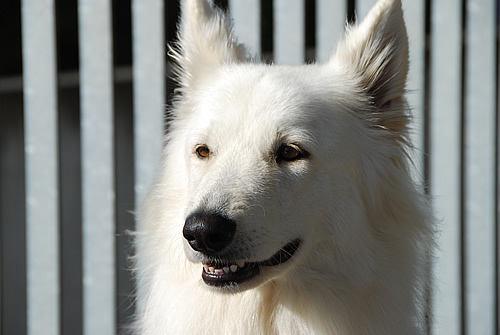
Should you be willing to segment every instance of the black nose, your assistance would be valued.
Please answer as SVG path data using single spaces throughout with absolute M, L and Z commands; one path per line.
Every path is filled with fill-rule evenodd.
M 232 240 L 235 234 L 236 228 L 235 222 L 224 217 L 218 214 L 210 213 L 194 213 L 187 218 L 183 230 L 183 235 L 193 249 L 208 254 L 212 254 L 221 250 L 228 246 Z

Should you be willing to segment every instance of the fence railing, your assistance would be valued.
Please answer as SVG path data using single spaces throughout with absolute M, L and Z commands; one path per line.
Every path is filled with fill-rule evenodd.
M 0 62 L 0 238 L 1 281 L 0 328 L 2 334 L 112 334 L 120 331 L 134 312 L 133 283 L 126 260 L 132 249 L 125 231 L 134 228 L 133 210 L 143 198 L 159 164 L 165 127 L 164 115 L 173 84 L 168 78 L 170 68 L 165 45 L 174 37 L 179 4 L 173 0 L 72 0 L 15 0 L 0 4 L 1 44 L 5 59 Z M 411 67 L 408 86 L 408 98 L 415 120 L 413 139 L 417 149 L 415 174 L 432 197 L 441 228 L 433 268 L 435 288 L 429 301 L 434 317 L 430 332 L 434 334 L 496 334 L 500 333 L 499 286 L 499 87 L 499 3 L 493 0 L 403 0 L 410 41 Z M 238 37 L 266 61 L 297 64 L 306 61 L 327 59 L 337 39 L 342 36 L 346 18 L 364 17 L 375 0 L 228 0 L 215 2 L 232 12 Z

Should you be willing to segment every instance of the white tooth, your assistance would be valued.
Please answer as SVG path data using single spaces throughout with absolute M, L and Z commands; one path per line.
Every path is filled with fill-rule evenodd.
M 215 269 L 214 271 L 216 275 L 221 275 L 225 272 L 221 269 Z
M 230 274 L 230 268 L 228 267 L 224 267 L 223 269 L 224 273 L 228 274 L 229 272 Z
M 209 271 L 207 272 L 211 273 L 214 273 L 214 267 L 209 267 Z
M 245 266 L 245 261 L 241 260 L 236 262 L 237 266 L 241 268 Z
M 231 264 L 230 269 L 232 272 L 236 272 L 238 268 L 238 266 L 236 265 L 232 265 Z
M 206 273 L 207 271 L 208 273 L 209 269 L 208 265 L 204 264 L 203 267 Z

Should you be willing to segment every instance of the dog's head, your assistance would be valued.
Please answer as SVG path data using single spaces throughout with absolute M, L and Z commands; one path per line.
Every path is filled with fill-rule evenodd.
M 182 233 L 185 240 L 185 251 L 189 260 L 199 264 L 203 280 L 209 286 L 234 290 L 243 290 L 298 269 L 319 256 L 313 252 L 321 242 L 338 246 L 344 254 L 349 254 L 350 243 L 357 243 L 359 248 L 369 248 L 371 227 L 367 225 L 367 205 L 361 193 L 374 190 L 378 185 L 361 185 L 371 179 L 366 176 L 378 173 L 377 159 L 397 168 L 404 153 L 408 119 L 403 100 L 408 63 L 407 38 L 399 0 L 380 0 L 361 24 L 349 28 L 345 38 L 327 63 L 298 66 L 272 66 L 260 64 L 249 58 L 245 49 L 233 36 L 230 18 L 205 0 L 185 0 L 182 9 L 182 19 L 178 47 L 171 52 L 178 65 L 177 72 L 180 87 L 173 111 L 172 133 L 183 154 L 187 175 Z M 334 258 L 340 255 L 331 254 L 320 257 Z

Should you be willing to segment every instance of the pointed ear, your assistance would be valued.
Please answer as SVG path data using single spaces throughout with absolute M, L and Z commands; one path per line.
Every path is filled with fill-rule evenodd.
M 194 83 L 218 66 L 224 63 L 228 63 L 246 60 L 246 51 L 243 45 L 237 43 L 237 40 L 233 34 L 232 21 L 228 16 L 219 9 L 214 7 L 210 0 L 183 0 L 181 6 L 181 21 L 179 29 L 178 40 L 176 46 L 170 48 L 170 53 L 177 64 L 176 70 L 181 88 L 183 90 L 189 89 Z
M 376 110 L 378 126 L 400 133 L 405 131 L 408 118 L 405 114 L 405 102 L 404 97 L 408 66 L 408 40 L 400 0 L 379 0 L 360 24 L 348 28 L 345 39 L 338 47 L 331 60 L 334 65 L 341 68 L 358 81 L 362 91 L 366 93 Z M 368 118 L 374 119 L 374 114 Z

